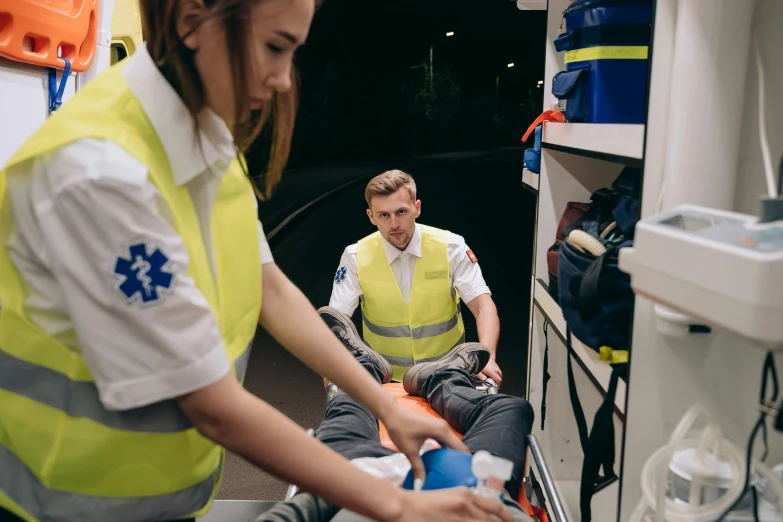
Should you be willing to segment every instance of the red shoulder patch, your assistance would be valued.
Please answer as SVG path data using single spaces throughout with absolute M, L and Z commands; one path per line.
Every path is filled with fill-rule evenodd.
M 472 250 L 467 250 L 467 255 L 472 263 L 477 263 L 478 261 L 477 257 Z

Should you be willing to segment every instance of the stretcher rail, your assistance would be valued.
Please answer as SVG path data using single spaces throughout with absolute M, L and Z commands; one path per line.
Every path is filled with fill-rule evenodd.
M 530 434 L 527 437 L 529 448 L 538 469 L 543 487 L 550 504 L 550 508 L 549 512 L 554 515 L 555 522 L 568 522 L 568 518 L 548 467 L 546 463 L 542 452 L 537 440 L 534 435 Z

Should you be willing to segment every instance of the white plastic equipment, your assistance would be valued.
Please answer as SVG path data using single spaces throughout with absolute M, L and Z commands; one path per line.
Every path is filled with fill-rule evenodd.
M 507 460 L 493 455 L 486 451 L 479 451 L 472 456 L 472 473 L 476 477 L 478 482 L 476 490 L 479 495 L 495 498 L 500 498 L 505 482 L 510 479 L 513 471 L 513 462 Z
M 723 437 L 720 427 L 713 422 L 704 404 L 698 403 L 685 414 L 675 429 L 667 445 L 655 452 L 646 462 L 641 475 L 642 498 L 630 518 L 630 522 L 711 522 L 719 518 L 743 492 L 745 470 L 745 458 L 741 449 Z M 770 514 L 771 518 L 760 516 L 761 520 L 778 520 L 783 508 L 783 486 L 774 472 L 757 461 L 753 461 L 753 468 L 763 492 L 762 499 L 764 509 L 759 510 Z M 708 422 L 698 435 L 692 429 L 701 416 Z
M 783 288 L 783 222 L 759 224 L 756 217 L 736 213 L 685 205 L 642 220 L 637 224 L 634 245 L 619 252 L 619 268 L 630 274 L 632 287 L 636 293 L 716 327 L 755 341 L 767 349 L 783 349 L 783 295 L 778 289 Z

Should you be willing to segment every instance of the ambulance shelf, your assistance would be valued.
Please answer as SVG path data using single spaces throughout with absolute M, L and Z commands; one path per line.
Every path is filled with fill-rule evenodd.
M 523 187 L 529 190 L 535 194 L 538 194 L 539 186 L 539 174 L 531 171 L 527 169 L 523 169 L 522 176 Z
M 641 167 L 643 163 L 643 157 L 645 130 L 645 125 L 613 124 L 597 124 L 545 122 L 542 135 L 542 148 L 562 152 L 620 163 L 627 165 Z
M 583 344 L 572 335 L 572 347 L 574 351 L 576 361 L 596 387 L 604 396 L 608 388 L 612 370 L 608 364 L 600 360 L 596 352 Z M 551 330 L 555 332 L 565 346 L 566 323 L 559 305 L 552 299 L 544 282 L 540 279 L 535 279 L 534 304 L 548 320 Z M 615 399 L 615 412 L 621 420 L 625 422 L 626 384 L 621 378 L 618 383 Z

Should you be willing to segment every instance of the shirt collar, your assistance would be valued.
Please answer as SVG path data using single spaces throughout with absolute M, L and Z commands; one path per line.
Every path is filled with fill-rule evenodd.
M 149 54 L 144 44 L 131 56 L 123 74 L 131 91 L 140 103 L 159 138 L 168 158 L 176 185 L 181 186 L 208 170 L 212 172 L 221 178 L 236 155 L 233 138 L 225 122 L 210 109 L 206 107 L 197 118 L 198 124 L 198 137 L 189 110 L 179 96 L 160 72 Z
M 421 231 L 419 225 L 415 225 L 414 233 L 410 242 L 406 249 L 402 251 L 393 246 L 384 239 L 382 242 L 389 265 L 400 256 L 406 253 L 413 255 L 417 257 L 421 257 Z

